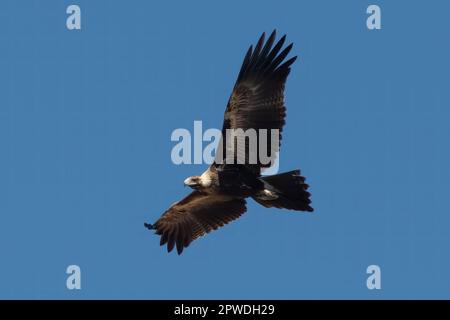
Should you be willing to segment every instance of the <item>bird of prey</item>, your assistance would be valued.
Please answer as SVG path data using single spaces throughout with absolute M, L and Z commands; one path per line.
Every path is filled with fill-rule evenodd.
M 312 212 L 310 194 L 304 177 L 300 175 L 300 169 L 270 176 L 263 176 L 261 171 L 271 165 L 258 160 L 254 162 L 246 161 L 232 161 L 241 155 L 247 160 L 251 156 L 246 139 L 244 149 L 229 142 L 230 136 L 225 133 L 229 129 L 254 129 L 259 143 L 261 129 L 278 130 L 277 148 L 280 144 L 282 128 L 285 122 L 286 110 L 284 102 L 285 83 L 291 67 L 297 56 L 285 60 L 293 46 L 292 42 L 282 50 L 286 38 L 285 34 L 274 46 L 276 33 L 274 30 L 265 42 L 264 32 L 254 48 L 251 45 L 246 54 L 225 111 L 220 148 L 226 152 L 232 148 L 233 157 L 216 156 L 215 160 L 203 174 L 187 178 L 183 183 L 193 189 L 192 193 L 174 204 L 153 224 L 145 223 L 145 227 L 160 235 L 160 245 L 166 244 L 169 253 L 175 246 L 179 255 L 194 240 L 240 217 L 246 210 L 246 198 L 252 198 L 258 203 L 265 207 L 283 208 L 292 210 Z M 277 152 L 271 152 L 270 157 L 272 161 L 277 156 Z M 273 144 L 270 138 L 267 145 Z

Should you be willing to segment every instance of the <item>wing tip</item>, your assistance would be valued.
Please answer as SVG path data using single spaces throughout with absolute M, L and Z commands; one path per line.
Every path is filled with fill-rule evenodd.
M 156 229 L 155 225 L 150 223 L 145 223 L 144 221 L 144 227 L 150 230 L 154 230 Z
M 266 77 L 273 73 L 278 74 L 280 70 L 283 75 L 289 67 L 291 65 L 295 62 L 297 56 L 288 59 L 287 61 L 283 62 L 293 47 L 293 42 L 288 45 L 280 52 L 285 42 L 287 35 L 285 34 L 279 39 L 273 48 L 272 47 L 276 37 L 276 29 L 274 29 L 266 41 L 265 39 L 266 33 L 263 32 L 255 46 L 251 45 L 246 54 L 238 76 L 238 82 L 247 78 L 258 77 Z

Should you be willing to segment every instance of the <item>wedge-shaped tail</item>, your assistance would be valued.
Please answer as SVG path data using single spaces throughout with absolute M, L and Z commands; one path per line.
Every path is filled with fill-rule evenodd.
M 256 196 L 252 198 L 265 207 L 270 207 L 283 208 L 293 210 L 313 212 L 313 209 L 310 205 L 311 201 L 310 199 L 310 194 L 307 190 L 309 186 L 305 182 L 305 178 L 300 175 L 300 169 L 275 175 L 262 177 L 260 179 L 265 183 L 265 189 L 273 196 L 271 200 L 270 197 L 264 197 Z

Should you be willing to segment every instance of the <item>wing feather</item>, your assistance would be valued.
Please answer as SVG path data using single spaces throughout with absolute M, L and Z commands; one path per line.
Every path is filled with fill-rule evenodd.
M 245 199 L 234 197 L 228 195 L 216 194 L 207 195 L 195 191 L 169 208 L 152 227 L 157 235 L 161 235 L 160 244 L 163 245 L 167 244 L 167 249 L 170 253 L 176 246 L 178 254 L 182 253 L 183 249 L 196 239 L 212 231 L 217 229 L 238 218 L 246 211 L 246 204 Z
M 247 52 L 242 65 L 235 85 L 225 111 L 221 144 L 223 152 L 217 154 L 215 165 L 224 167 L 230 164 L 230 159 L 236 164 L 238 159 L 244 160 L 246 166 L 253 172 L 259 175 L 262 168 L 270 167 L 275 160 L 281 140 L 281 133 L 285 122 L 286 110 L 284 102 L 284 93 L 285 83 L 291 67 L 297 57 L 293 57 L 284 62 L 292 48 L 292 43 L 282 49 L 287 36 L 283 36 L 272 48 L 276 35 L 274 30 L 264 44 L 265 34 L 262 34 L 253 50 L 251 45 Z M 245 143 L 241 147 L 236 137 L 233 144 L 229 136 L 227 140 L 227 129 L 242 129 L 244 132 L 249 129 L 254 129 L 256 133 L 256 148 L 249 148 L 249 138 L 245 139 Z M 270 132 L 267 133 L 266 144 L 267 157 L 271 160 L 263 164 L 259 159 L 260 138 L 260 129 L 279 129 L 278 144 L 271 137 Z M 257 159 L 257 164 L 249 164 L 251 159 Z M 227 158 L 232 153 L 232 158 Z

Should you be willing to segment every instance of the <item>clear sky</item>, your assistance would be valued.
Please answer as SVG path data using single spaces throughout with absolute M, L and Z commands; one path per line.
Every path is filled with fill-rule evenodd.
M 6 0 L 0 3 L 0 298 L 346 298 L 450 298 L 450 200 L 449 193 L 450 83 L 449 3 L 445 1 L 111 1 L 40 1 Z M 287 118 L 281 151 L 280 171 L 300 168 L 311 186 L 314 214 L 308 214 L 263 208 L 249 200 L 248 211 L 241 219 L 193 243 L 180 257 L 159 247 L 159 239 L 143 227 L 143 222 L 154 222 L 168 206 L 188 193 L 182 180 L 206 169 L 206 165 L 174 165 L 170 159 L 172 131 L 177 128 L 193 129 L 194 120 L 202 120 L 205 128 L 221 128 L 224 109 L 246 50 L 264 32 L 275 28 L 295 44 L 292 53 L 300 56 L 293 68 L 286 87 Z M 382 29 L 369 31 L 366 26 L 366 7 L 375 2 L 382 10 Z M 66 30 L 66 6 L 77 3 L 81 8 L 81 30 Z M 382 290 L 366 289 L 366 267 L 373 264 L 381 266 Z M 73 264 L 80 266 L 82 290 L 66 289 L 66 267 Z

